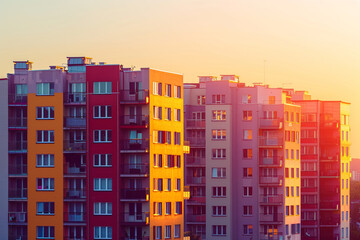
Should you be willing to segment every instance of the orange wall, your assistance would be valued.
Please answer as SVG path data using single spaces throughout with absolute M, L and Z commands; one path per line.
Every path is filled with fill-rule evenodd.
M 36 226 L 55 226 L 55 239 L 63 239 L 63 93 L 55 93 L 55 96 L 36 96 L 36 94 L 28 94 L 28 239 L 36 239 Z M 36 216 L 36 202 L 48 202 L 51 201 L 55 202 L 55 216 Z M 55 114 L 55 120 L 36 120 L 36 106 L 54 106 Z M 55 130 L 54 144 L 36 144 L 36 130 Z M 54 154 L 54 168 L 36 168 L 36 154 Z M 43 177 L 50 178 L 55 178 L 55 191 L 36 191 L 36 180 Z

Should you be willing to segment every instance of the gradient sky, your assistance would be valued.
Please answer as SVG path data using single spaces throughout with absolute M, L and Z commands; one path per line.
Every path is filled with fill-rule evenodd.
M 13 71 L 13 60 L 30 60 L 34 62 L 34 69 L 44 69 L 51 65 L 60 65 L 66 62 L 66 56 L 92 56 L 95 62 L 102 61 L 140 67 L 151 67 L 184 74 L 184 82 L 196 81 L 198 75 L 240 74 L 240 80 L 249 84 L 264 81 L 264 60 L 266 60 L 265 69 L 265 81 L 273 87 L 283 87 L 309 91 L 313 98 L 348 101 L 352 103 L 351 127 L 352 131 L 352 157 L 360 157 L 360 59 L 360 0 L 232 0 L 145 0 L 141 1 L 109 0 L 69 0 L 57 1 L 35 0 L 15 0 L 0 2 L 0 77 L 5 77 L 7 73 Z

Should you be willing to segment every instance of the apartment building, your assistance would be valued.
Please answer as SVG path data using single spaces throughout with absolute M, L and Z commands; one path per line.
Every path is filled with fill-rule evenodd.
M 291 103 L 290 96 L 281 88 L 271 88 L 263 85 L 247 86 L 239 81 L 238 75 L 222 75 L 220 80 L 212 76 L 201 76 L 198 83 L 185 84 L 184 90 L 185 114 L 185 138 L 190 141 L 191 152 L 186 158 L 185 174 L 186 184 L 190 186 L 191 197 L 186 204 L 186 227 L 191 233 L 205 239 L 300 239 L 300 107 Z
M 349 125 L 350 105 L 349 103 L 338 101 L 327 101 L 311 100 L 310 96 L 305 92 L 294 92 L 292 98 L 301 108 L 302 113 L 301 128 L 301 192 L 302 218 L 301 223 L 302 239 L 311 240 L 330 239 L 328 240 L 346 239 L 350 239 L 350 231 L 349 227 L 350 217 L 350 163 L 351 159 L 350 154 L 350 129 Z
M 47 70 L 32 70 L 32 61 L 14 61 L 14 73 L 8 75 L 9 148 L 8 152 L 9 162 L 9 206 L 8 221 L 9 239 L 66 239 L 70 240 L 91 239 L 180 239 L 184 236 L 183 211 L 184 188 L 183 175 L 183 99 L 182 75 L 146 68 L 135 70 L 118 65 L 94 64 L 91 58 L 83 57 L 68 57 L 67 69 L 61 66 L 52 66 Z

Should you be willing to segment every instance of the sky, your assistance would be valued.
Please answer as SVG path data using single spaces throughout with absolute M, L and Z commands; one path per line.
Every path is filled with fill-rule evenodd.
M 264 81 L 272 87 L 283 87 L 309 91 L 313 99 L 348 101 L 352 104 L 351 111 L 352 157 L 360 157 L 360 74 L 360 0 L 181 0 L 139 0 L 135 1 L 115 0 L 69 0 L 57 1 L 35 0 L 0 1 L 0 77 L 6 77 L 7 72 L 13 72 L 13 60 L 29 60 L 34 62 L 33 69 L 45 69 L 52 65 L 61 65 L 66 63 L 66 56 L 91 56 L 95 62 L 119 63 L 125 66 L 150 67 L 184 74 L 184 82 L 195 82 L 200 75 L 238 74 L 241 81 L 250 84 Z

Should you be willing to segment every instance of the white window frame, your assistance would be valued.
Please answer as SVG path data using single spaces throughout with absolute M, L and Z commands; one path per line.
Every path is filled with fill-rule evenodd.
M 180 109 L 176 109 L 175 107 L 174 112 L 174 121 L 181 121 L 181 113 Z
M 224 110 L 213 110 L 212 113 L 212 120 L 215 121 L 225 121 L 226 119 L 226 111 Z
M 37 130 L 36 135 L 37 144 L 38 143 L 54 143 L 54 130 Z M 39 131 L 41 134 L 41 138 L 39 142 L 38 135 L 39 137 Z M 46 139 L 47 137 L 47 141 L 45 141 Z
M 54 154 L 37 154 L 36 157 L 36 167 L 54 167 Z
M 112 92 L 112 82 L 94 82 L 93 85 L 93 94 L 111 94 Z
M 94 191 L 112 191 L 112 179 L 110 178 L 94 178 Z M 105 188 L 102 188 L 102 183 L 106 184 L 105 185 Z
M 212 140 L 226 140 L 226 130 L 224 129 L 213 129 L 212 132 Z
M 36 186 L 37 184 L 36 189 L 38 191 L 54 191 L 55 186 L 54 182 L 54 178 L 37 178 L 36 181 Z M 39 186 L 39 180 L 41 181 L 41 184 L 42 185 Z M 45 188 L 45 185 L 47 181 L 47 188 Z M 40 186 L 42 186 L 40 187 L 42 188 L 39 188 Z
M 171 90 L 172 92 L 171 84 L 166 84 L 165 87 L 165 96 L 169 97 L 173 97 L 172 96 Z
M 171 215 L 171 202 L 166 202 L 165 205 L 165 215 Z
M 112 239 L 112 227 L 110 226 L 94 226 L 94 239 Z M 105 236 L 102 236 L 102 233 L 105 233 Z
M 215 159 L 225 159 L 226 157 L 226 149 L 212 149 L 212 158 Z M 214 154 L 215 152 L 215 156 Z
M 37 230 L 36 239 L 55 239 L 55 227 L 53 226 L 37 226 Z M 53 233 L 53 236 L 51 236 L 52 234 L 50 233 Z
M 215 236 L 226 236 L 227 228 L 226 230 L 226 225 L 212 225 L 212 235 Z
M 94 215 L 112 215 L 112 202 L 94 202 Z
M 53 96 L 54 94 L 54 83 L 37 83 L 36 86 L 36 95 L 39 96 Z
M 175 214 L 180 215 L 178 214 L 182 214 L 182 210 L 183 212 L 182 207 L 182 202 L 175 202 Z
M 212 178 L 226 178 L 226 168 L 212 168 Z
M 111 143 L 112 141 L 112 130 L 94 130 L 93 133 L 93 142 L 96 143 Z M 103 132 L 104 134 L 104 139 L 101 139 L 102 135 Z M 98 140 L 97 138 L 98 136 Z
M 54 111 L 54 107 L 48 106 L 44 107 L 36 107 L 36 119 L 39 120 L 53 120 L 54 118 L 55 113 Z M 45 110 L 46 111 L 47 109 L 47 114 L 46 114 Z M 40 113 L 40 117 L 39 115 Z
M 93 107 L 93 118 L 96 119 L 107 119 L 112 118 L 112 110 L 111 105 L 98 105 Z
M 165 239 L 170 239 L 171 237 L 171 225 L 165 225 Z
M 180 238 L 181 225 L 179 224 L 175 225 L 174 226 L 174 238 Z
M 226 206 L 212 206 L 213 211 L 212 212 L 212 216 L 225 216 L 227 215 Z
M 40 215 L 54 215 L 55 213 L 55 206 L 54 202 L 37 202 L 37 213 L 35 214 Z M 47 208 L 50 210 L 47 212 L 45 212 L 45 206 L 48 205 Z M 50 211 L 52 207 L 53 211 L 53 212 Z M 42 209 L 42 211 L 39 210 Z
M 181 86 L 178 86 L 174 85 L 174 98 L 181 98 Z
M 162 239 L 162 226 L 156 226 L 155 229 L 155 239 Z
M 112 167 L 112 154 L 94 154 L 93 157 L 93 166 L 96 167 Z M 102 164 L 103 163 L 105 164 Z

